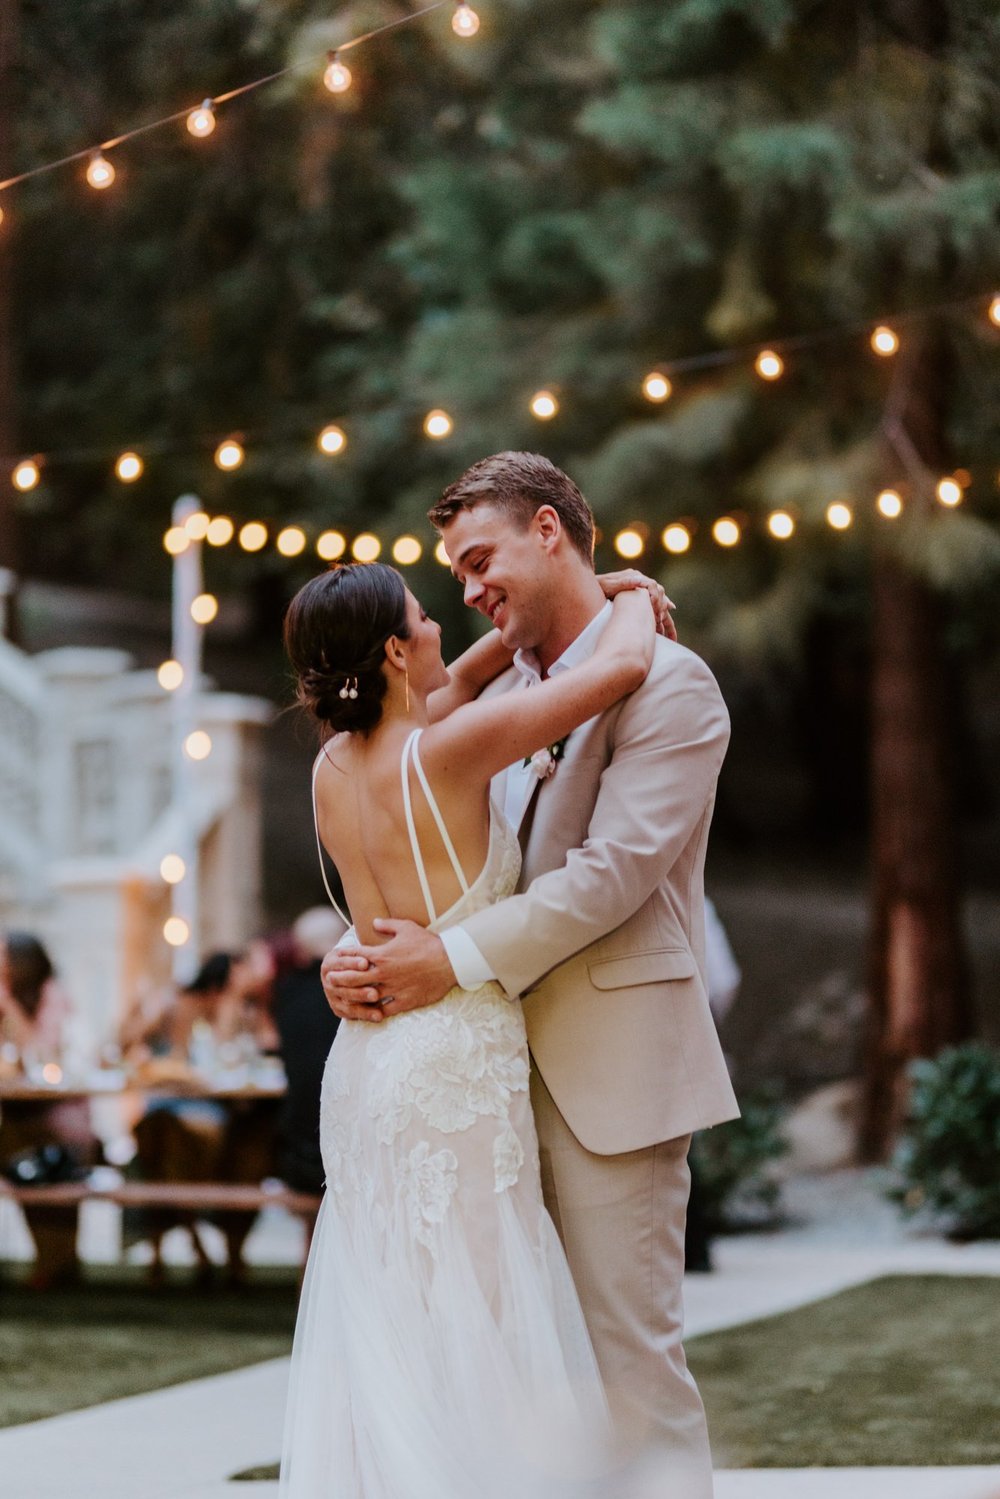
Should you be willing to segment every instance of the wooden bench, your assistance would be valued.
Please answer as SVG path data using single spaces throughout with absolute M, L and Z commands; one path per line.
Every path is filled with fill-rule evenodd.
M 125 1208 L 169 1209 L 201 1215 L 227 1211 L 255 1212 L 269 1206 L 279 1206 L 304 1219 L 306 1229 L 303 1259 L 307 1256 L 321 1197 L 284 1187 L 216 1182 L 151 1182 L 127 1181 L 103 1187 L 86 1180 L 57 1184 L 19 1187 L 0 1177 L 0 1201 L 7 1199 L 22 1205 L 61 1207 L 77 1207 L 88 1201 L 109 1202 Z

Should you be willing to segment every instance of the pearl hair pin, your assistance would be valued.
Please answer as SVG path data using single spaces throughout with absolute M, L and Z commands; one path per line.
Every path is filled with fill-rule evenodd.
M 342 699 L 358 699 L 358 680 L 355 675 L 354 677 L 346 677 L 345 684 L 340 690 L 338 695 Z

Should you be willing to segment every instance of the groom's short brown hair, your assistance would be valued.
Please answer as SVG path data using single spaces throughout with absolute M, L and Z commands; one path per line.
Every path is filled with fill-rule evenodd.
M 489 502 L 506 513 L 517 526 L 525 530 L 539 508 L 546 504 L 556 511 L 571 543 L 589 565 L 593 563 L 595 532 L 593 514 L 578 488 L 568 476 L 544 456 L 529 452 L 505 451 L 478 461 L 445 490 L 441 498 L 428 512 L 428 518 L 437 529 L 443 529 L 459 510 L 470 510 L 480 503 Z

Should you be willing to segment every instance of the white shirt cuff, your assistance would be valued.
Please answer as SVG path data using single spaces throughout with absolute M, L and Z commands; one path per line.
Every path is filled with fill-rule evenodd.
M 441 940 L 459 986 L 467 990 L 474 990 L 495 979 L 495 974 L 470 936 L 460 927 L 456 926 L 438 933 Z

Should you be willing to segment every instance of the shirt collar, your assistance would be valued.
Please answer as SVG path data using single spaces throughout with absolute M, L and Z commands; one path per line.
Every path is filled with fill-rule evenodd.
M 549 669 L 549 677 L 578 665 L 592 656 L 601 635 L 609 622 L 612 610 L 611 600 L 607 600 L 602 608 L 571 643 Z M 514 656 L 513 664 L 524 679 L 533 684 L 541 681 L 541 672 L 537 656 L 533 650 L 518 650 Z

